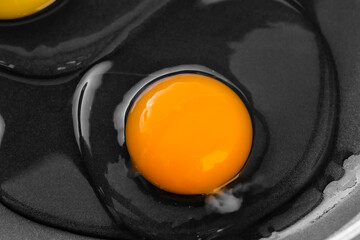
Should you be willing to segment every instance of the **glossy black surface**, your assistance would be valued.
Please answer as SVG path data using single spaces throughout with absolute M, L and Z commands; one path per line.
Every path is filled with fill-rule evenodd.
M 1 166 L 0 171 L 0 187 L 1 199 L 3 203 L 30 218 L 44 223 L 61 227 L 72 231 L 105 236 L 118 236 L 118 232 L 96 197 L 85 176 L 80 162 L 81 158 L 74 136 L 71 115 L 71 99 L 76 85 L 76 81 L 57 86 L 32 86 L 8 80 L 2 77 L 0 83 L 0 111 L 5 123 L 5 132 L 0 151 Z
M 92 108 L 90 122 L 91 156 L 84 157 L 85 169 L 76 144 L 72 125 L 71 106 L 72 97 L 81 74 L 77 73 L 64 77 L 60 82 L 71 82 L 49 86 L 30 85 L 12 81 L 44 82 L 48 79 L 34 77 L 30 79 L 14 77 L 10 71 L 0 76 L 0 112 L 6 123 L 5 135 L 0 150 L 2 202 L 32 219 L 74 231 L 100 236 L 132 238 L 129 228 L 138 234 L 156 238 L 211 238 L 216 236 L 237 234 L 290 199 L 308 183 L 325 162 L 331 141 L 336 111 L 336 89 L 332 62 L 327 48 L 317 30 L 302 12 L 302 8 L 292 2 L 261 0 L 212 2 L 214 1 L 198 1 L 174 2 L 144 24 L 114 53 L 107 57 L 113 64 L 97 92 L 94 101 L 87 101 Z M 262 117 L 263 124 L 269 131 L 269 142 L 262 164 L 255 175 L 266 179 L 268 190 L 255 196 L 250 193 L 244 196 L 244 203 L 240 211 L 228 215 L 208 214 L 202 204 L 190 205 L 159 201 L 132 179 L 127 177 L 127 170 L 118 154 L 127 152 L 118 145 L 113 120 L 115 108 L 128 88 L 152 73 L 162 69 L 184 64 L 196 64 L 205 66 L 220 73 L 244 91 L 251 104 Z M 97 195 L 117 221 L 115 225 L 100 204 L 87 180 L 88 175 Z M 59 74 L 41 64 L 36 73 L 40 75 Z M 24 69 L 18 72 L 23 75 L 32 74 Z M 82 56 L 81 51 L 71 50 L 77 56 Z M 96 58 L 83 63 L 83 68 Z M 99 50 L 102 57 L 109 52 Z M 260 136 L 256 141 L 264 141 Z M 91 47 L 85 51 L 93 52 Z M 37 69 L 35 65 L 28 69 Z M 82 96 L 85 103 L 87 96 Z M 103 3 L 105 9 L 110 7 Z M 120 33 L 115 31 L 114 36 Z M 29 59 L 35 56 L 30 54 Z
M 151 0 L 147 1 L 135 0 L 130 1 L 122 0 L 58 0 L 56 8 L 33 17 L 16 21 L 0 21 L 0 66 L 24 76 L 31 77 L 41 76 L 45 82 L 50 80 L 45 78 L 74 71 L 85 67 L 111 52 L 123 42 L 139 25 L 143 23 L 155 12 L 168 2 L 167 0 Z
M 124 46 L 124 51 L 109 58 L 114 64 L 103 72 L 86 75 L 84 81 L 79 87 L 80 109 L 77 113 L 81 122 L 79 128 L 82 134 L 80 143 L 94 188 L 118 223 L 123 223 L 139 234 L 156 239 L 185 239 L 210 238 L 216 236 L 237 234 L 285 202 L 300 190 L 314 175 L 324 163 L 332 139 L 336 113 L 336 84 L 330 56 L 315 28 L 305 18 L 299 9 L 273 1 L 228 1 L 208 5 L 203 2 L 172 3 L 165 13 L 153 20 L 153 24 L 142 32 L 129 44 Z M 150 191 L 130 176 L 126 163 L 129 157 L 124 146 L 119 146 L 113 120 L 114 111 L 131 87 L 150 74 L 162 69 L 190 63 L 206 66 L 220 73 L 241 89 L 248 98 L 250 103 L 263 117 L 269 130 L 270 139 L 262 163 L 254 176 L 260 176 L 266 182 L 267 190 L 260 193 L 245 193 L 243 205 L 239 211 L 222 215 L 207 212 L 204 204 L 185 204 L 178 201 L 169 202 L 157 197 Z M 170 18 L 176 13 L 182 17 Z M 260 139 L 254 138 L 255 145 Z

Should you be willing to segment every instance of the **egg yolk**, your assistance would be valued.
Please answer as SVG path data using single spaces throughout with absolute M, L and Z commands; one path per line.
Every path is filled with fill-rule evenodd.
M 0 19 L 4 20 L 8 20 L 20 18 L 28 16 L 38 12 L 44 9 L 56 1 L 57 0 L 0 0 Z
M 225 84 L 215 79 L 199 74 L 179 74 L 158 81 L 146 88 L 134 102 L 128 114 L 125 131 L 126 143 L 129 153 L 136 170 L 142 174 L 152 184 L 168 192 L 187 195 L 212 193 L 235 178 L 244 165 L 249 155 L 252 145 L 253 131 L 251 118 L 245 105 L 239 96 Z

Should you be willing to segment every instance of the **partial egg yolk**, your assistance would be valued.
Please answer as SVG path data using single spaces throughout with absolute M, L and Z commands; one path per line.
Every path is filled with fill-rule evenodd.
M 7 20 L 16 19 L 28 16 L 38 12 L 44 9 L 56 1 L 57 0 L 0 0 L 0 19 L 3 20 Z
M 236 177 L 248 158 L 252 145 L 253 131 L 251 118 L 245 105 L 239 96 L 231 89 L 222 82 L 200 74 L 179 74 L 158 81 L 144 90 L 134 102 L 128 114 L 125 131 L 127 148 L 136 170 L 142 174 L 148 181 L 159 188 L 172 193 L 188 195 L 195 194 L 207 194 L 215 191 Z

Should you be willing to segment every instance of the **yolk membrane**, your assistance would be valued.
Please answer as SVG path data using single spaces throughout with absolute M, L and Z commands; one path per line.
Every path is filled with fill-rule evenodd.
M 36 13 L 44 9 L 49 6 L 57 0 L 0 0 L 0 20 L 9 20 L 16 19 L 28 16 Z
M 134 102 L 128 114 L 125 132 L 127 148 L 135 168 L 152 184 L 168 192 L 187 195 L 212 193 L 235 178 L 243 167 L 251 151 L 253 134 L 253 129 L 250 115 L 245 105 L 239 96 L 231 89 L 223 83 L 215 79 L 199 74 L 179 74 L 158 81 L 146 88 Z

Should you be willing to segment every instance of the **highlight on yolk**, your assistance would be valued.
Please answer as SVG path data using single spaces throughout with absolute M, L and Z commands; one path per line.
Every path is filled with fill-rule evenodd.
M 3 20 L 9 20 L 21 18 L 34 14 L 44 9 L 54 3 L 57 0 L 0 0 L 0 19 Z
M 212 193 L 235 178 L 246 162 L 252 148 L 253 129 L 250 115 L 245 105 L 239 96 L 230 88 L 218 80 L 199 74 L 178 74 L 158 81 L 146 88 L 134 102 L 128 114 L 125 132 L 127 148 L 135 168 L 152 184 L 168 192 L 187 195 Z

